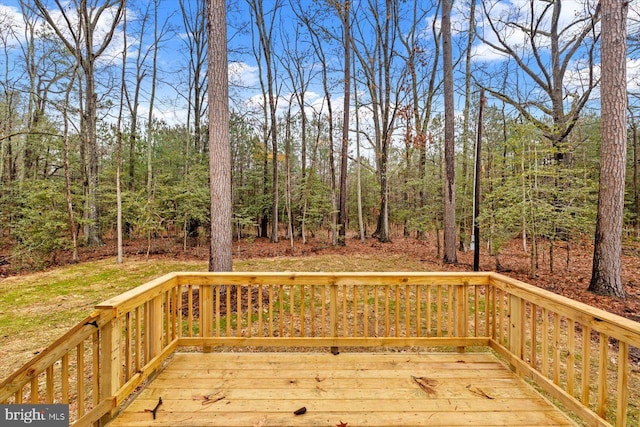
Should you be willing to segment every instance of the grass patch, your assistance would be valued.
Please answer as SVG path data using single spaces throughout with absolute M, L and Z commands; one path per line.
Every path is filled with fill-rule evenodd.
M 96 304 L 143 284 L 166 273 L 177 271 L 207 271 L 207 263 L 202 261 L 178 261 L 158 259 L 151 260 L 142 257 L 126 259 L 120 266 L 112 259 L 81 263 L 38 273 L 10 277 L 0 280 L 0 357 L 3 361 L 0 371 L 0 378 L 4 378 L 90 313 Z M 319 256 L 291 258 L 284 257 L 242 260 L 234 262 L 234 270 L 239 271 L 419 271 L 425 267 L 418 261 L 394 255 L 382 259 L 372 256 L 350 255 L 323 255 Z

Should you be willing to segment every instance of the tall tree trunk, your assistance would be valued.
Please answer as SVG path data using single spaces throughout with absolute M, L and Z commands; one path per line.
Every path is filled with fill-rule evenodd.
M 73 86 L 73 80 L 75 79 L 77 70 L 74 69 L 71 73 L 71 81 L 68 85 L 65 94 L 65 100 L 62 113 L 63 117 L 63 163 L 65 182 L 65 189 L 70 235 L 72 243 L 72 262 L 75 263 L 79 262 L 77 235 L 77 230 L 72 200 L 71 184 L 69 160 L 69 124 L 68 111 L 70 94 Z
M 346 245 L 347 209 L 347 177 L 349 134 L 349 125 L 350 103 L 351 80 L 350 71 L 351 61 L 350 54 L 351 50 L 350 9 L 350 0 L 345 0 L 341 10 L 338 10 L 343 26 L 344 69 L 344 90 L 343 121 L 341 151 L 340 186 L 339 205 L 338 232 L 338 245 L 342 246 Z
M 471 137 L 470 126 L 471 88 L 472 84 L 471 65 L 473 43 L 475 39 L 475 16 L 476 0 L 471 0 L 468 11 L 469 15 L 469 22 L 467 40 L 467 44 L 465 54 L 465 102 L 463 112 L 462 154 L 462 171 L 461 175 L 462 183 L 462 208 L 461 217 L 459 220 L 459 248 L 462 252 L 466 250 L 466 242 L 465 237 L 467 236 L 468 226 L 467 203 L 468 183 L 469 141 Z M 483 101 L 481 99 L 481 106 Z
M 453 93 L 453 70 L 451 28 L 451 12 L 453 0 L 443 0 L 442 27 L 443 49 L 444 84 L 445 122 L 444 140 L 445 152 L 445 167 L 444 204 L 445 208 L 444 223 L 444 253 L 443 262 L 448 263 L 457 263 L 456 242 L 456 222 L 455 217 L 456 213 L 455 180 L 455 117 Z
M 227 34 L 226 29 L 226 0 L 207 0 L 207 7 L 209 44 L 208 45 L 208 70 L 210 86 L 208 91 L 209 115 L 209 163 L 211 206 L 210 219 L 211 227 L 209 266 L 209 271 L 232 271 L 232 206 L 231 183 L 231 156 L 229 134 Z
M 116 200 L 117 208 L 116 215 L 117 255 L 116 264 L 123 264 L 123 234 L 122 201 L 121 176 L 122 160 L 122 127 L 123 113 L 125 98 L 126 79 L 127 49 L 128 45 L 127 40 L 127 12 L 125 8 L 123 15 L 123 41 L 122 62 L 119 103 L 116 131 Z
M 635 118 L 630 111 L 631 118 L 632 140 L 633 166 L 633 198 L 634 228 L 636 236 L 640 238 L 640 187 L 639 189 L 640 181 L 640 175 L 639 171 L 640 167 L 638 131 L 638 126 Z
M 622 237 L 624 206 L 627 131 L 626 116 L 627 98 L 626 75 L 626 22 L 628 3 L 616 0 L 602 0 L 602 43 L 601 47 L 602 65 L 601 88 L 601 114 L 602 118 L 601 141 L 600 182 L 594 248 L 592 275 L 589 290 L 595 293 L 625 298 L 621 275 Z
M 357 159 L 356 168 L 357 192 L 356 196 L 357 198 L 357 204 L 358 226 L 360 240 L 363 244 L 366 240 L 366 232 L 363 218 L 362 195 L 361 168 L 360 142 L 360 130 L 359 109 L 357 83 L 355 65 L 355 57 L 353 60 L 353 85 L 355 116 L 356 138 L 356 161 Z
M 85 176 L 86 214 L 85 239 L 89 245 L 102 245 L 98 199 L 98 177 L 99 165 L 98 144 L 96 132 L 97 111 L 98 107 L 95 86 L 95 68 L 96 62 L 109 45 L 122 16 L 125 0 L 109 0 L 100 4 L 86 0 L 76 1 L 73 8 L 78 13 L 77 17 L 69 17 L 69 10 L 57 1 L 58 9 L 64 19 L 55 19 L 45 4 L 40 0 L 34 0 L 34 5 L 67 49 L 75 58 L 84 78 L 84 106 L 81 110 L 82 151 L 86 162 L 84 166 Z M 94 39 L 96 32 L 97 24 L 105 12 L 114 8 L 112 19 L 107 25 L 100 42 Z

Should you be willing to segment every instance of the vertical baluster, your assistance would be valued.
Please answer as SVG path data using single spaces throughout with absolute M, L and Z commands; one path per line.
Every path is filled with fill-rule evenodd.
M 363 336 L 368 338 L 369 334 L 368 327 L 369 321 L 369 317 L 368 294 L 368 286 L 364 284 L 363 289 Z
M 162 347 L 166 347 L 171 340 L 170 333 L 172 328 L 171 323 L 171 292 L 170 290 L 164 293 L 164 324 L 165 324 L 163 336 Z
M 310 291 L 311 293 L 310 299 L 311 305 L 310 310 L 311 326 L 310 324 L 311 332 L 311 336 L 314 337 L 316 336 L 316 310 L 315 312 L 316 304 L 316 289 L 315 285 L 311 285 Z
M 491 294 L 491 336 L 493 340 L 497 340 L 497 289 L 495 286 L 491 286 L 490 290 Z
M 134 364 L 136 372 L 140 371 L 142 367 L 142 334 L 141 321 L 142 323 L 141 314 L 141 308 L 139 305 L 135 310 L 135 332 L 136 336 L 135 341 L 135 357 Z
M 541 339 L 542 349 L 541 353 L 542 365 L 542 372 L 545 377 L 548 377 L 549 367 L 549 356 L 548 346 L 549 336 L 548 317 L 548 313 L 546 308 L 542 308 L 542 324 Z
M 125 316 L 125 328 L 126 332 L 125 339 L 125 380 L 129 380 L 133 374 L 132 359 L 132 312 L 127 312 Z
M 442 306 L 443 302 L 442 293 L 442 286 L 437 284 L 436 293 L 437 300 L 436 315 L 436 320 L 437 336 L 442 338 Z
M 45 403 L 54 403 L 54 369 L 53 365 L 49 365 L 46 369 L 45 377 L 46 383 L 46 388 Z
M 269 314 L 269 337 L 273 337 L 274 336 L 273 331 L 273 321 L 274 313 L 273 309 L 274 303 L 274 285 L 270 284 L 269 285 L 269 308 L 268 306 Z
M 304 284 L 300 284 L 302 285 L 299 285 L 300 291 L 300 335 L 301 337 L 305 337 L 305 313 L 306 309 L 305 304 L 305 288 Z
M 427 311 L 426 315 L 427 319 L 426 329 L 427 331 L 426 336 L 428 337 L 433 336 L 432 329 L 432 286 L 427 284 L 426 289 L 426 307 Z
M 374 295 L 374 336 L 378 336 L 379 332 L 379 287 L 374 285 L 373 287 Z
M 503 338 L 504 340 L 503 331 L 503 299 L 502 290 L 496 288 L 496 296 L 497 326 L 497 337 L 498 343 L 502 346 L 504 345 Z
M 61 403 L 65 404 L 69 404 L 69 380 L 70 382 L 69 375 L 69 353 L 65 353 L 61 360 Z
M 173 307 L 172 314 L 172 339 L 176 339 L 180 337 L 181 331 L 180 325 L 181 327 L 180 294 L 180 287 L 173 287 L 172 290 Z
M 590 327 L 586 325 L 582 325 L 582 379 L 581 377 L 582 387 L 581 400 L 584 406 L 589 407 L 590 395 L 590 375 L 591 353 L 591 331 Z
M 321 299 L 322 303 L 321 308 L 321 336 L 326 338 L 327 334 L 327 333 L 325 329 L 326 319 L 326 298 L 327 300 L 326 291 L 327 287 L 326 286 L 322 286 L 321 291 Z
M 263 285 L 259 283 L 258 288 L 258 336 L 261 337 L 263 336 Z
M 280 284 L 279 286 L 278 284 L 279 292 L 279 337 L 283 337 L 284 335 L 284 285 Z
M 491 288 L 488 284 L 484 288 L 484 299 L 485 303 L 484 307 L 485 321 L 485 337 L 489 337 L 491 332 L 490 328 L 491 320 L 491 316 L 490 318 L 491 313 L 490 300 Z
M 221 284 L 217 284 L 215 287 L 215 321 L 216 337 L 221 337 L 221 330 L 220 332 L 221 325 Z
M 421 307 L 422 298 L 421 297 L 421 291 L 422 285 L 418 284 L 416 287 L 416 336 L 421 338 L 422 334 L 422 330 Z
M 225 300 L 226 306 L 226 337 L 231 337 L 232 333 L 231 332 L 232 310 L 231 301 L 232 285 L 226 285 L 226 302 Z
M 348 310 L 348 285 L 343 285 L 342 288 L 343 301 L 342 304 L 342 316 L 343 336 L 346 337 L 350 336 L 348 330 L 347 314 Z
M 188 290 L 187 301 L 188 305 L 187 309 L 188 317 L 187 321 L 188 327 L 188 337 L 192 337 L 193 335 L 193 285 L 188 285 Z
M 184 295 L 184 291 L 185 287 L 181 284 L 176 291 L 176 313 L 178 317 L 176 320 L 176 327 L 178 328 L 177 333 L 177 338 L 183 338 L 183 332 L 182 325 L 184 322 L 182 310 L 183 310 L 184 303 L 182 299 L 182 295 Z
M 538 314 L 538 308 L 536 304 L 531 304 L 531 341 L 530 364 L 532 367 L 537 368 L 537 345 L 538 317 L 537 312 Z
M 294 285 L 290 285 L 289 289 L 290 301 L 290 330 L 289 334 L 290 338 L 295 336 L 294 323 L 295 325 L 295 287 Z
M 99 402 L 100 396 L 99 397 L 100 385 L 100 370 L 101 368 L 100 363 L 99 340 L 99 332 L 97 331 L 93 334 L 92 351 L 92 357 L 93 361 L 92 366 L 92 399 L 94 408 Z
M 400 326 L 400 311 L 401 305 L 400 292 L 400 288 L 399 284 L 396 284 L 395 287 L 395 306 L 394 304 L 395 310 L 395 336 L 399 338 Z
M 599 336 L 600 345 L 599 346 L 599 357 L 598 380 L 598 396 L 597 413 L 601 418 L 606 418 L 607 406 L 607 394 L 608 390 L 607 385 L 607 375 L 608 353 L 608 336 L 601 332 Z
M 479 312 L 480 308 L 479 301 L 479 288 L 476 284 L 476 286 L 474 286 L 474 293 L 473 291 L 474 299 L 474 327 L 473 329 L 474 333 L 473 337 L 478 337 L 479 335 Z
M 627 424 L 628 389 L 629 371 L 629 346 L 627 342 L 619 341 L 617 381 L 617 399 L 616 422 L 616 427 L 625 427 Z
M 453 313 L 455 305 L 454 306 L 453 287 L 454 286 L 450 285 L 447 288 L 447 326 L 448 332 L 447 337 L 454 337 L 454 317 Z
M 39 382 L 38 377 L 37 375 L 32 378 L 31 383 L 31 403 L 34 404 L 38 404 L 39 402 Z
M 249 285 L 246 286 L 247 294 L 247 337 L 252 337 L 252 323 L 253 325 L 252 319 L 253 311 L 252 296 L 252 292 L 253 286 L 249 284 Z
M 412 336 L 411 331 L 410 312 L 411 306 L 410 302 L 411 300 L 410 285 L 406 285 L 405 288 L 405 302 L 404 300 L 405 306 L 405 327 L 406 333 L 405 331 L 405 336 L 408 337 Z
M 560 385 L 560 315 L 557 313 L 553 313 L 554 319 L 553 349 L 553 361 L 554 365 L 553 374 L 553 380 L 556 385 Z
M 389 309 L 390 309 L 389 302 L 389 292 L 390 290 L 389 285 L 385 285 L 385 332 L 384 336 L 389 338 L 390 332 L 390 323 L 389 314 L 390 316 Z
M 353 285 L 353 336 L 355 337 L 359 335 L 358 326 L 358 304 L 357 291 L 358 287 L 357 285 Z
M 76 348 L 76 381 L 77 403 L 77 408 L 78 418 L 80 418 L 84 415 L 85 411 L 85 396 L 84 373 L 84 341 L 78 344 Z
M 243 324 L 242 315 L 242 287 L 238 284 L 236 287 L 236 337 L 242 337 L 242 322 Z
M 572 396 L 574 395 L 575 387 L 575 350 L 576 352 L 575 343 L 575 321 L 572 319 L 568 319 L 568 330 L 567 345 L 568 349 L 567 362 L 567 392 Z

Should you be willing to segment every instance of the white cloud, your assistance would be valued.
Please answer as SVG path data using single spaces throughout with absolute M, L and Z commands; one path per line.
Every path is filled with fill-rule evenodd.
M 250 65 L 244 62 L 229 62 L 229 84 L 244 87 L 255 87 L 258 83 L 258 67 Z

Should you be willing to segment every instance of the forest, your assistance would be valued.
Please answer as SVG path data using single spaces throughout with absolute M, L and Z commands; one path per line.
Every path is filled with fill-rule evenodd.
M 573 245 L 594 239 L 598 204 L 601 137 L 601 2 L 593 0 L 516 1 L 284 0 L 231 0 L 227 2 L 227 28 L 233 233 L 235 239 L 266 238 L 299 246 L 315 235 L 326 236 L 329 245 L 350 245 L 347 236 L 386 242 L 396 235 L 435 240 L 444 253 L 446 202 L 454 191 L 456 250 L 466 251 L 472 246 L 475 183 L 480 189 L 478 224 L 481 247 L 499 260 L 502 249 L 516 238 L 530 257 L 530 275 L 534 276 L 542 250 L 551 264 Z M 77 261 L 79 247 L 113 244 L 120 210 L 124 239 L 176 238 L 185 247 L 207 242 L 210 222 L 207 1 L 71 0 L 15 0 L 0 5 L 0 262 L 17 271 L 48 266 L 63 252 L 73 252 Z M 627 21 L 627 140 L 623 238 L 640 239 L 640 202 L 638 121 L 640 101 L 640 24 L 638 5 L 630 4 Z M 454 119 L 447 129 L 447 100 Z M 453 146 L 446 145 L 447 131 L 455 136 Z

